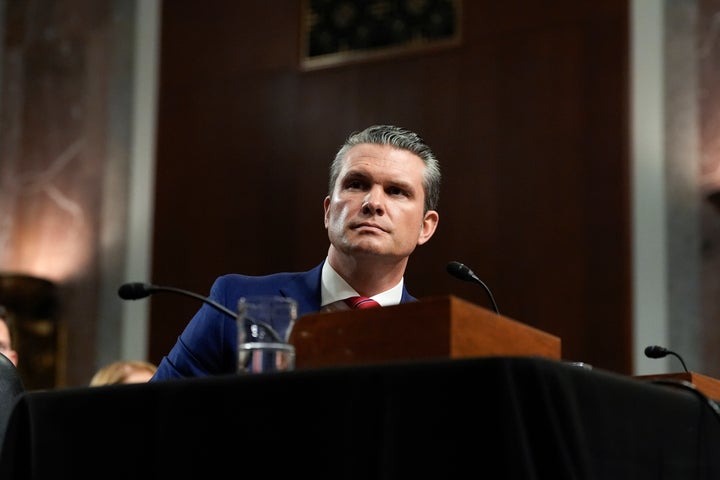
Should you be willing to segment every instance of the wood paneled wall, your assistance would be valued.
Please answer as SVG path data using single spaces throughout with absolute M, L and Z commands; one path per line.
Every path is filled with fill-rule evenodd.
M 463 43 L 454 48 L 305 72 L 298 68 L 301 2 L 292 0 L 212 1 L 175 0 L 163 2 L 157 152 L 156 201 L 152 281 L 207 294 L 214 277 L 227 272 L 254 274 L 310 269 L 323 259 L 328 247 L 322 219 L 329 161 L 348 133 L 374 123 L 395 123 L 420 132 L 442 161 L 443 179 L 439 231 L 429 243 L 415 251 L 406 275 L 407 288 L 418 297 L 451 293 L 489 308 L 487 296 L 479 286 L 460 282 L 446 274 L 447 261 L 457 260 L 469 265 L 492 290 L 502 314 L 562 337 L 563 357 L 622 373 L 631 373 L 631 295 L 628 94 L 628 6 L 626 0 L 544 2 L 477 0 L 463 2 Z M 150 358 L 159 362 L 199 306 L 193 299 L 159 295 L 151 299 Z

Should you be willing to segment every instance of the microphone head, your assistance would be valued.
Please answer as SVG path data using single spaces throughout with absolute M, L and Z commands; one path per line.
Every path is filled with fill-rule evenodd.
M 669 354 L 669 350 L 663 347 L 656 345 L 650 345 L 645 348 L 644 352 L 646 357 L 655 359 L 659 358 L 663 358 Z
M 453 276 L 461 280 L 468 281 L 474 281 L 474 273 L 465 265 L 457 261 L 452 261 L 447 264 L 447 272 Z
M 147 297 L 153 293 L 153 286 L 147 283 L 139 282 L 132 282 L 121 285 L 118 290 L 118 294 L 121 299 L 128 300 L 135 300 Z

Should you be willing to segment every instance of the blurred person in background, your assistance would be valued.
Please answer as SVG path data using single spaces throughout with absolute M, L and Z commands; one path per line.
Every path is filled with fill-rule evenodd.
M 156 365 L 150 362 L 139 360 L 123 360 L 110 363 L 97 370 L 91 379 L 89 385 L 92 386 L 113 385 L 120 384 L 143 383 L 147 382 L 153 375 L 157 369 Z
M 6 308 L 0 304 L 0 353 L 4 354 L 17 368 L 18 362 L 18 354 L 13 347 L 9 315 Z

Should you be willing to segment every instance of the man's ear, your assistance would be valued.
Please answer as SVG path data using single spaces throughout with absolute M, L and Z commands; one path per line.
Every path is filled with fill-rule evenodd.
M 323 203 L 324 211 L 324 225 L 326 229 L 328 228 L 328 224 L 329 220 L 328 218 L 330 201 L 330 196 L 326 196 Z
M 432 237 L 436 230 L 439 220 L 439 213 L 434 210 L 430 210 L 425 213 L 421 227 L 420 232 L 418 239 L 418 245 L 422 245 L 426 243 Z

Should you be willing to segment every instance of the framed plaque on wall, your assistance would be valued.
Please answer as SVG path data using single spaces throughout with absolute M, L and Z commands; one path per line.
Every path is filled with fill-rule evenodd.
M 357 62 L 398 56 L 459 45 L 462 39 L 461 24 L 461 0 L 302 0 L 301 15 L 300 68 L 306 71 Z

